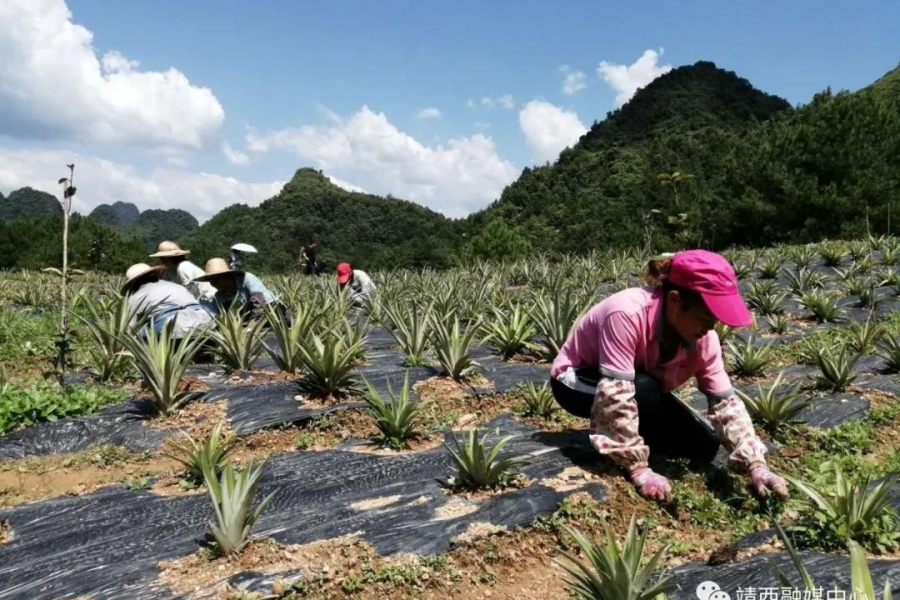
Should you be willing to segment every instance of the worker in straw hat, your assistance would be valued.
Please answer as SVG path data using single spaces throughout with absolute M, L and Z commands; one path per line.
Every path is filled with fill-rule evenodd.
M 275 297 L 257 277 L 252 274 L 239 269 L 231 269 L 227 261 L 221 258 L 212 258 L 205 263 L 204 274 L 193 280 L 200 283 L 207 282 L 217 289 L 214 298 L 214 311 L 219 312 L 226 310 L 234 304 L 238 305 L 243 314 L 251 318 L 257 318 L 261 316 L 265 305 L 276 301 Z
M 195 283 L 194 279 L 203 275 L 203 270 L 187 258 L 190 254 L 189 250 L 182 249 L 176 242 L 166 240 L 160 243 L 156 253 L 150 255 L 150 258 L 158 258 L 160 262 L 167 270 L 160 277 L 167 281 L 179 283 L 185 287 L 199 300 L 211 302 L 215 296 L 216 290 L 208 283 Z
M 181 285 L 160 279 L 166 268 L 161 265 L 152 267 L 142 262 L 129 267 L 126 273 L 126 280 L 121 289 L 122 294 L 126 295 L 132 323 L 137 323 L 146 319 L 159 334 L 168 321 L 175 319 L 173 335 L 177 340 L 183 338 L 191 332 L 209 326 L 213 323 L 213 314 L 206 309 Z M 146 336 L 147 329 L 142 330 L 142 336 Z

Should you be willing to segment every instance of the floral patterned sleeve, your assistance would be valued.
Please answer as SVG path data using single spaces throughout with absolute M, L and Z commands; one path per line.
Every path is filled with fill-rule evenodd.
M 649 449 L 638 432 L 638 411 L 635 396 L 634 381 L 608 378 L 600 378 L 591 411 L 590 430 L 590 440 L 593 447 L 601 454 L 608 457 L 621 467 L 630 470 L 648 466 Z
M 765 464 L 766 448 L 755 432 L 752 422 L 744 404 L 738 397 L 732 395 L 721 401 L 710 400 L 710 405 L 707 415 L 725 449 L 730 453 L 729 460 L 729 468 L 736 472 L 741 473 L 747 472 L 752 463 L 760 462 Z

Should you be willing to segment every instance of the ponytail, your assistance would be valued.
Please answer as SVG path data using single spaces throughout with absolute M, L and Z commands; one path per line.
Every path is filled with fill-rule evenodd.
M 665 258 L 663 259 L 651 259 L 648 263 L 645 278 L 650 285 L 663 285 L 667 280 L 671 270 L 672 262 L 671 258 Z

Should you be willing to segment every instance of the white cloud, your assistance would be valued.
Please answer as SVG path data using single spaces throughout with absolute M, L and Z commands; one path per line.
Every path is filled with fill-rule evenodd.
M 365 189 L 342 180 L 332 176 L 325 174 L 332 183 L 341 188 L 347 191 L 361 193 L 368 193 Z
M 3 0 L 0 4 L 0 102 L 0 131 L 7 135 L 22 138 L 69 139 L 90 143 L 121 143 L 153 148 L 197 149 L 217 134 L 224 118 L 224 109 L 209 89 L 193 85 L 183 73 L 173 68 L 163 71 L 140 71 L 138 63 L 113 50 L 99 58 L 92 44 L 93 34 L 83 26 L 73 23 L 71 13 L 63 0 Z
M 439 109 L 434 107 L 429 107 L 421 110 L 417 113 L 416 118 L 420 120 L 427 119 L 432 119 L 439 120 L 443 117 Z
M 535 153 L 536 162 L 554 161 L 562 150 L 574 144 L 587 130 L 575 112 L 565 110 L 547 102 L 536 100 L 526 104 L 519 114 L 520 126 L 528 144 Z
M 191 172 L 170 167 L 156 168 L 145 176 L 137 172 L 133 166 L 73 152 L 13 149 L 0 147 L 0 191 L 6 194 L 25 185 L 59 195 L 58 178 L 67 174 L 66 163 L 75 163 L 75 183 L 78 191 L 73 201 L 73 209 L 86 215 L 97 205 L 121 200 L 135 203 L 141 210 L 178 208 L 186 210 L 202 221 L 229 205 L 236 203 L 256 205 L 278 193 L 286 182 L 248 183 L 229 177 L 201 172 Z
M 352 181 L 373 193 L 388 194 L 413 200 L 453 217 L 462 216 L 480 208 L 498 197 L 503 188 L 518 175 L 518 169 L 498 155 L 493 140 L 481 134 L 451 139 L 444 145 L 427 146 L 394 126 L 384 114 L 363 106 L 357 113 L 346 119 L 317 126 L 309 125 L 263 133 L 252 130 L 247 134 L 247 149 L 257 153 L 285 150 L 313 163 L 319 168 L 340 178 Z
M 499 109 L 510 110 L 514 109 L 516 105 L 513 96 L 508 94 L 494 98 L 495 97 L 483 97 L 479 99 L 467 99 L 467 107 L 472 108 L 481 107 L 489 109 Z
M 241 166 L 247 166 L 250 162 L 250 158 L 248 154 L 232 147 L 229 142 L 223 142 L 222 147 L 223 153 L 231 164 Z
M 672 65 L 658 65 L 658 61 L 664 52 L 662 48 L 658 52 L 651 49 L 646 50 L 632 65 L 622 65 L 612 64 L 602 60 L 598 67 L 598 72 L 609 85 L 617 92 L 616 99 L 616 107 L 625 104 L 635 94 L 637 90 L 645 86 L 658 77 L 672 70 Z
M 564 76 L 562 91 L 567 95 L 573 95 L 587 87 L 586 78 L 585 74 L 580 71 L 572 71 L 568 65 L 563 65 L 560 69 L 560 71 Z

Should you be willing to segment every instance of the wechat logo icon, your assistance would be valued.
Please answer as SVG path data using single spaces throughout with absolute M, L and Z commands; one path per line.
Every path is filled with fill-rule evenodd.
M 704 581 L 696 588 L 696 595 L 699 600 L 731 600 L 730 595 L 726 592 L 721 590 L 720 586 L 716 583 L 711 581 Z

